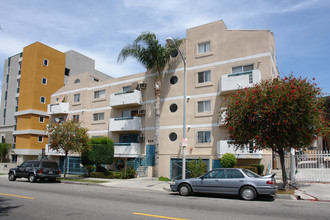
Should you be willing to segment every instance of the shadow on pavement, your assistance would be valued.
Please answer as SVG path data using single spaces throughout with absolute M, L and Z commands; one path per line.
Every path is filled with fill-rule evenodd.
M 198 193 L 197 193 L 194 193 L 190 196 L 188 197 L 192 198 L 196 197 L 197 198 L 211 198 L 228 199 L 236 199 L 244 201 L 239 196 L 235 195 L 217 194 Z M 275 201 L 275 198 L 272 196 L 266 195 L 262 195 L 264 196 L 259 195 L 254 201 L 259 201 L 270 202 Z M 174 196 L 180 196 L 180 194 L 178 193 L 169 193 L 169 195 Z
M 0 197 L 0 217 L 3 216 L 9 216 L 11 210 L 17 208 L 22 207 L 20 206 L 7 206 L 6 201 L 10 200 L 9 199 L 5 199 Z

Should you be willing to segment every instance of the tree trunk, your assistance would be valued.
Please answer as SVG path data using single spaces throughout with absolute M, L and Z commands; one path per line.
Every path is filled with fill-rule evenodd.
M 153 175 L 154 177 L 158 177 L 159 165 L 159 142 L 160 124 L 160 108 L 161 84 L 161 80 L 158 76 L 155 81 L 154 90 L 155 88 L 155 162 Z
M 289 189 L 288 181 L 286 172 L 285 163 L 284 152 L 283 148 L 281 148 L 276 152 L 279 154 L 280 158 L 281 168 L 282 172 L 283 188 L 286 191 L 290 190 Z
M 64 179 L 66 179 L 66 174 L 68 159 L 68 151 L 65 151 L 65 160 L 64 173 Z

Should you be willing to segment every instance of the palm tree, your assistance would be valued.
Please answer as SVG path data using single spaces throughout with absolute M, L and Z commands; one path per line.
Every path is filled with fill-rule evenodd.
M 156 71 L 156 75 L 154 83 L 155 101 L 155 159 L 154 176 L 157 177 L 158 176 L 159 158 L 159 145 L 160 111 L 160 102 L 162 82 L 163 76 L 163 72 L 168 63 L 170 59 L 171 54 L 176 50 L 174 46 L 169 44 L 162 46 L 154 33 L 148 32 L 142 32 L 136 39 L 133 43 L 128 45 L 122 49 L 118 57 L 117 62 L 121 63 L 126 60 L 127 57 L 133 57 L 139 62 L 148 70 L 152 70 Z M 178 47 L 181 43 L 181 40 L 173 40 Z

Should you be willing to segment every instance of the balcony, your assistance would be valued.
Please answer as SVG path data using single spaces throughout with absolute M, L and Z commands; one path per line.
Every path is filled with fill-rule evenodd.
M 66 103 L 62 102 L 60 103 L 52 104 L 48 104 L 47 109 L 47 113 L 48 115 L 61 114 L 68 114 L 69 112 L 69 103 Z
M 126 131 L 142 131 L 142 122 L 141 117 L 126 117 L 122 118 L 110 118 L 110 130 L 111 132 Z
M 117 108 L 135 106 L 141 106 L 142 104 L 142 96 L 141 91 L 137 90 L 131 90 L 133 91 L 129 91 L 120 93 L 111 94 L 110 99 L 110 106 L 113 108 Z
M 60 156 L 65 156 L 65 152 L 62 150 L 57 150 L 59 151 L 54 150 L 49 147 L 49 144 L 46 144 L 45 153 L 45 155 Z
M 114 157 L 131 158 L 135 158 L 141 155 L 141 144 L 139 143 L 115 143 L 114 146 Z
M 217 142 L 217 153 L 219 158 L 220 158 L 226 153 L 231 153 L 235 155 L 237 159 L 262 159 L 263 150 L 254 150 L 253 146 L 251 149 L 249 146 L 246 146 L 242 148 L 238 148 L 234 146 L 235 145 L 227 142 L 231 142 L 228 140 L 221 140 Z
M 261 82 L 261 74 L 259 70 L 257 69 L 258 70 L 254 70 L 238 73 L 229 74 L 225 75 L 222 75 L 219 81 L 219 91 L 221 95 L 227 94 L 247 87 L 251 87 L 255 85 L 257 83 Z

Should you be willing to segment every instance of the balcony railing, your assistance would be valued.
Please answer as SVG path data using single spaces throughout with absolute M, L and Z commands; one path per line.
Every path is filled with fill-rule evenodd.
M 254 147 L 245 146 L 241 148 L 237 148 L 233 143 L 229 143 L 232 141 L 228 140 L 221 140 L 217 142 L 217 153 L 219 158 L 220 158 L 226 153 L 231 153 L 235 155 L 237 159 L 261 159 L 262 157 L 263 152 L 262 150 L 254 149 Z
M 66 103 L 62 102 L 60 103 L 52 104 L 48 104 L 47 109 L 47 114 L 51 115 L 56 114 L 68 114 L 69 112 L 69 103 Z
M 46 144 L 45 153 L 46 155 L 59 156 L 65 156 L 65 154 L 64 150 L 54 150 L 49 147 L 49 144 Z
M 142 122 L 141 117 L 125 117 L 121 118 L 110 118 L 110 130 L 111 132 L 122 131 L 142 131 Z
M 243 89 L 247 87 L 251 87 L 260 82 L 261 82 L 261 74 L 259 70 L 257 69 L 258 70 L 253 70 L 239 73 L 235 73 L 224 75 L 222 75 L 219 81 L 219 91 L 221 95 L 224 94 L 238 90 Z
M 138 157 L 141 155 L 141 144 L 139 143 L 115 143 L 114 146 L 114 157 L 135 158 Z
M 114 108 L 126 107 L 133 106 L 141 106 L 142 104 L 142 98 L 141 91 L 137 90 L 131 90 L 133 91 L 129 91 L 120 93 L 111 94 L 110 99 L 110 106 Z

